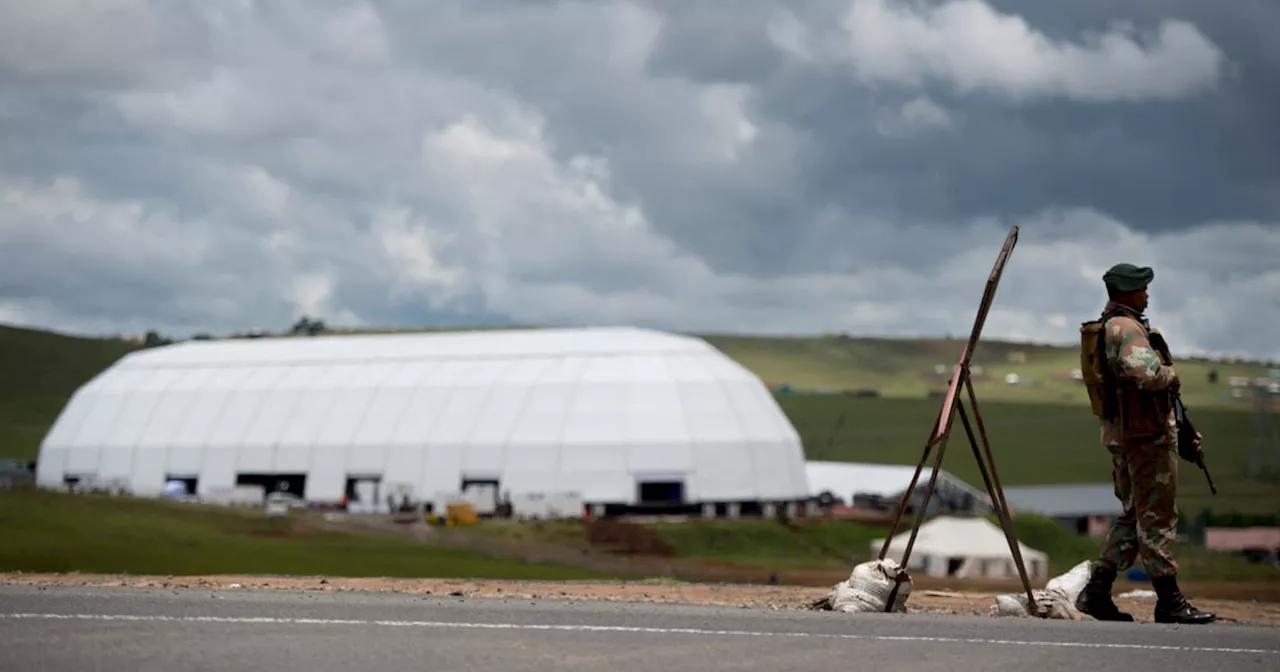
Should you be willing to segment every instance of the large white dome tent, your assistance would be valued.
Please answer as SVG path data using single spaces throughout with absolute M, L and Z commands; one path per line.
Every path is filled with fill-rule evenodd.
M 290 490 L 312 503 L 339 502 L 358 478 L 408 486 L 414 499 L 426 502 L 461 490 L 465 481 L 495 482 L 502 493 L 577 493 L 589 505 L 631 508 L 664 497 L 689 505 L 720 505 L 719 511 L 807 500 L 808 488 L 799 436 L 758 377 L 699 338 L 635 328 L 589 328 L 362 335 L 193 341 L 130 353 L 75 392 L 42 443 L 36 478 L 42 487 L 61 487 L 78 479 L 119 482 L 137 496 L 161 496 L 166 481 L 185 480 L 198 497 L 246 483 L 290 483 Z

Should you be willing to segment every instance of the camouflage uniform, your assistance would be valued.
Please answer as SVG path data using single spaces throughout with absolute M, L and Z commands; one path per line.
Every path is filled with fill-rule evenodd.
M 1148 340 L 1149 332 L 1144 319 L 1134 310 L 1109 302 L 1103 314 L 1114 314 L 1104 325 L 1106 362 L 1123 388 L 1118 392 L 1123 421 L 1102 421 L 1101 439 L 1112 455 L 1114 492 L 1123 504 L 1123 513 L 1114 522 L 1101 553 L 1100 563 L 1112 569 L 1125 570 L 1140 557 L 1149 577 L 1176 575 L 1178 567 L 1172 552 L 1178 514 L 1175 502 L 1177 491 L 1177 428 L 1171 403 L 1161 400 L 1166 395 L 1149 395 L 1140 393 L 1165 391 L 1176 384 L 1177 378 L 1172 364 L 1163 362 Z
M 1190 606 L 1176 585 L 1178 566 L 1172 552 L 1177 520 L 1178 427 L 1170 393 L 1180 385 L 1167 351 L 1158 352 L 1151 342 L 1152 331 L 1139 310 L 1112 300 L 1103 311 L 1103 366 L 1110 371 L 1115 393 L 1115 416 L 1101 423 L 1101 440 L 1112 456 L 1114 492 L 1123 504 L 1123 514 L 1114 522 L 1088 582 L 1076 600 L 1077 609 L 1102 621 L 1133 621 L 1132 615 L 1119 611 L 1110 594 L 1117 574 L 1140 558 L 1157 594 L 1153 620 L 1163 623 L 1203 624 L 1215 621 L 1215 615 Z M 1109 290 L 1128 297 L 1145 290 L 1155 275 L 1150 268 L 1118 263 L 1102 277 Z

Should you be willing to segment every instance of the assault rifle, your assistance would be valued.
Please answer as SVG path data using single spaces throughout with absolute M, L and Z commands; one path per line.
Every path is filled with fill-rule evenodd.
M 1181 399 L 1179 392 L 1173 391 L 1171 395 L 1174 406 L 1174 410 L 1177 429 L 1178 452 L 1180 457 L 1194 464 L 1203 471 L 1207 480 L 1212 494 L 1216 495 L 1216 488 L 1208 469 L 1203 460 L 1203 454 L 1199 447 L 1195 445 L 1197 438 L 1197 432 L 1187 414 L 1186 409 Z
M 1208 469 L 1204 462 L 1202 449 L 1196 445 L 1197 437 L 1197 432 L 1187 413 L 1179 391 L 1170 389 L 1170 397 L 1173 405 L 1177 430 L 1177 446 L 1179 457 L 1196 465 L 1205 475 L 1212 494 L 1216 495 L 1216 488 Z M 1150 330 L 1149 341 L 1156 350 L 1162 355 L 1165 364 L 1172 365 L 1172 358 L 1166 341 L 1158 330 Z

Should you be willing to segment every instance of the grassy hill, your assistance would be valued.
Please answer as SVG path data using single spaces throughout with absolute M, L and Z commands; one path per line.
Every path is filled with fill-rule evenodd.
M 41 440 L 75 390 L 118 359 L 140 346 L 134 343 L 114 338 L 88 338 L 0 325 L 0 457 L 34 458 Z
M 931 391 L 944 391 L 965 342 L 958 340 L 930 339 L 855 339 L 838 336 L 789 338 L 709 335 L 703 338 L 768 382 L 771 387 L 786 385 L 798 390 L 876 390 L 882 397 L 923 398 Z M 975 387 L 981 400 L 1085 405 L 1088 399 L 1081 385 L 1070 377 L 1073 369 L 1079 368 L 1079 348 L 981 341 L 972 358 Z M 1251 408 L 1248 394 L 1236 399 L 1226 381 L 1233 376 L 1259 377 L 1267 375 L 1269 367 L 1258 363 L 1215 363 L 1199 360 L 1180 360 L 1176 367 L 1183 382 L 1183 399 L 1191 407 Z M 1006 382 L 1007 374 L 1015 374 L 1020 378 L 1016 386 Z M 1210 370 L 1218 371 L 1218 384 L 1209 383 Z
M 703 337 L 774 386 L 788 385 L 799 392 L 779 395 L 780 404 L 799 431 L 809 458 L 914 464 L 941 402 L 928 394 L 942 390 L 963 346 L 961 341 L 926 340 L 851 339 L 842 337 L 776 338 L 712 335 Z M 1076 349 L 991 342 L 981 343 L 972 361 L 984 374 L 975 381 L 1003 484 L 1097 482 L 1109 479 L 1109 461 L 1097 442 L 1097 427 L 1085 407 L 1086 395 L 1069 374 L 1079 364 Z M 40 440 L 74 390 L 114 361 L 140 345 L 112 339 L 88 339 L 0 325 L 0 457 L 34 458 Z M 1226 381 L 1231 376 L 1264 376 L 1268 368 L 1259 364 L 1214 364 L 1192 361 L 1178 364 L 1184 380 L 1183 394 L 1206 438 L 1210 464 L 1220 495 L 1211 498 L 1200 472 L 1184 464 L 1180 480 L 1185 511 L 1206 507 L 1268 512 L 1280 509 L 1280 487 L 1246 480 L 1244 466 L 1250 443 L 1252 418 L 1248 399 L 1233 399 Z M 958 425 L 943 467 L 980 487 L 976 465 Z M 875 389 L 881 398 L 859 398 L 807 391 Z M 1018 386 L 1005 383 L 1008 372 L 1023 377 Z M 1219 384 L 1208 383 L 1209 368 L 1219 371 Z

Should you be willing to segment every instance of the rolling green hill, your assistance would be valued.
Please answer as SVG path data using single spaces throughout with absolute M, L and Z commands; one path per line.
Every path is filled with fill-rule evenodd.
M 941 401 L 929 394 L 942 391 L 962 347 L 961 341 L 861 339 L 839 337 L 779 338 L 712 335 L 703 337 L 775 387 L 787 385 L 794 391 L 778 394 L 780 404 L 798 430 L 809 458 L 915 464 Z M 1079 362 L 1075 348 L 1022 345 L 987 341 L 981 344 L 972 361 L 983 373 L 975 382 L 1004 485 L 1057 482 L 1100 482 L 1109 479 L 1109 462 L 1097 442 L 1097 427 L 1088 411 L 1084 391 L 1069 375 Z M 0 325 L 0 457 L 34 458 L 41 438 L 74 390 L 121 356 L 142 346 L 120 340 L 83 338 Z M 1274 511 L 1280 508 L 1280 487 L 1246 480 L 1244 466 L 1251 436 L 1250 400 L 1232 398 L 1228 377 L 1265 375 L 1268 368 L 1259 364 L 1212 364 L 1189 360 L 1178 365 L 1184 381 L 1183 395 L 1207 439 L 1206 449 L 1220 495 L 1211 498 L 1200 472 L 1185 465 L 1181 477 L 1184 507 L 1188 511 L 1211 505 L 1216 510 Z M 958 425 L 943 467 L 980 487 L 976 465 Z M 880 398 L 858 398 L 821 391 L 875 390 Z M 1208 383 L 1209 369 L 1217 368 L 1219 383 Z M 1006 374 L 1019 374 L 1019 385 L 1007 384 Z
M 943 392 L 964 345 L 963 341 L 936 339 L 856 339 L 837 336 L 788 338 L 708 335 L 703 338 L 774 386 L 788 385 L 801 391 L 874 389 L 883 397 L 924 398 L 930 391 Z M 1082 405 L 1088 400 L 1081 385 L 1070 377 L 1073 369 L 1079 368 L 1079 348 L 980 341 L 972 360 L 975 387 L 981 400 Z M 1258 363 L 1212 363 L 1195 360 L 1181 360 L 1176 367 L 1183 382 L 1182 399 L 1191 407 L 1251 408 L 1247 394 L 1235 399 L 1227 382 L 1231 376 L 1258 377 L 1268 375 L 1268 367 Z M 1208 382 L 1211 369 L 1219 373 L 1216 385 Z M 1020 377 L 1017 385 L 1006 382 L 1008 373 Z
M 0 458 L 34 458 L 41 440 L 75 390 L 118 359 L 141 346 L 121 339 L 80 337 L 0 325 Z

